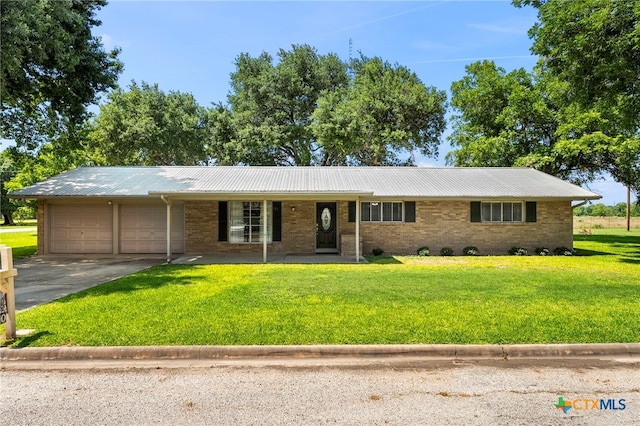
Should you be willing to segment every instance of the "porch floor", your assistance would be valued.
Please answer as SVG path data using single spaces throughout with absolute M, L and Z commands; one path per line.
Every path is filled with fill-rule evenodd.
M 186 254 L 177 258 L 172 261 L 173 264 L 258 264 L 263 263 L 263 255 L 256 253 L 246 253 L 242 254 L 232 253 L 219 253 L 215 254 Z M 307 255 L 287 254 L 268 254 L 266 263 L 286 264 L 356 264 L 355 256 L 343 256 L 336 254 L 311 254 Z M 368 263 L 366 259 L 361 256 L 360 263 Z

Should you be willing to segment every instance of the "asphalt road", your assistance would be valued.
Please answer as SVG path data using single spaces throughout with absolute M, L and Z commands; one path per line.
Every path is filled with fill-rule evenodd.
M 392 364 L 365 365 L 356 361 L 338 362 L 297 360 L 289 362 L 256 361 L 237 364 L 233 362 L 150 361 L 137 364 L 132 360 L 123 365 L 67 361 L 69 369 L 60 364 L 33 365 L 33 369 L 12 368 L 0 372 L 0 418 L 5 425 L 85 425 L 146 424 L 241 425 L 311 424 L 383 425 L 533 425 L 640 425 L 640 365 L 636 357 L 635 362 L 620 362 L 589 360 L 459 361 L 444 360 L 420 361 L 403 360 Z M 589 400 L 615 400 L 615 407 L 624 409 L 590 409 Z M 555 407 L 560 396 L 576 405 L 566 413 Z

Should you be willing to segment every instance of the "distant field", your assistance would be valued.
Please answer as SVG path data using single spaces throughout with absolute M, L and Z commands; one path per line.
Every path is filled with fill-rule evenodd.
M 580 216 L 574 216 L 573 224 L 574 230 L 578 231 L 581 229 L 609 229 L 611 228 L 626 229 L 626 218 L 622 217 L 602 217 Z M 640 217 L 631 217 L 631 229 L 640 229 Z

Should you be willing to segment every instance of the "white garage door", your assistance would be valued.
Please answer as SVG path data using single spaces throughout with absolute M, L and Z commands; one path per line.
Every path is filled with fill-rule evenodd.
M 120 233 L 120 253 L 166 253 L 166 205 L 133 205 L 121 204 L 119 213 Z M 176 204 L 172 209 L 172 252 L 177 253 L 184 253 L 184 207 Z
M 53 204 L 49 206 L 50 229 L 49 252 L 53 254 L 77 254 L 112 253 L 113 243 L 112 231 L 113 227 L 112 216 L 112 207 L 106 203 L 98 205 L 63 205 Z

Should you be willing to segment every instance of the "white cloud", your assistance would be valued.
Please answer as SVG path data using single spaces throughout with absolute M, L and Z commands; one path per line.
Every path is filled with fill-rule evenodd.
M 506 24 L 507 25 L 499 24 L 470 24 L 469 27 L 485 31 L 497 33 L 511 34 L 522 35 L 527 34 L 528 28 Z
M 102 43 L 106 50 L 112 50 L 115 45 L 111 36 L 107 34 L 102 34 L 100 36 Z
M 121 47 L 129 46 L 129 42 L 125 41 L 116 40 L 115 38 L 108 34 L 102 34 L 99 36 L 106 51 L 109 51 L 117 47 L 123 48 Z
M 529 17 L 523 17 L 511 18 L 490 22 L 471 24 L 467 25 L 471 28 L 487 32 L 505 34 L 526 36 L 529 30 L 534 24 L 536 19 L 534 15 Z

